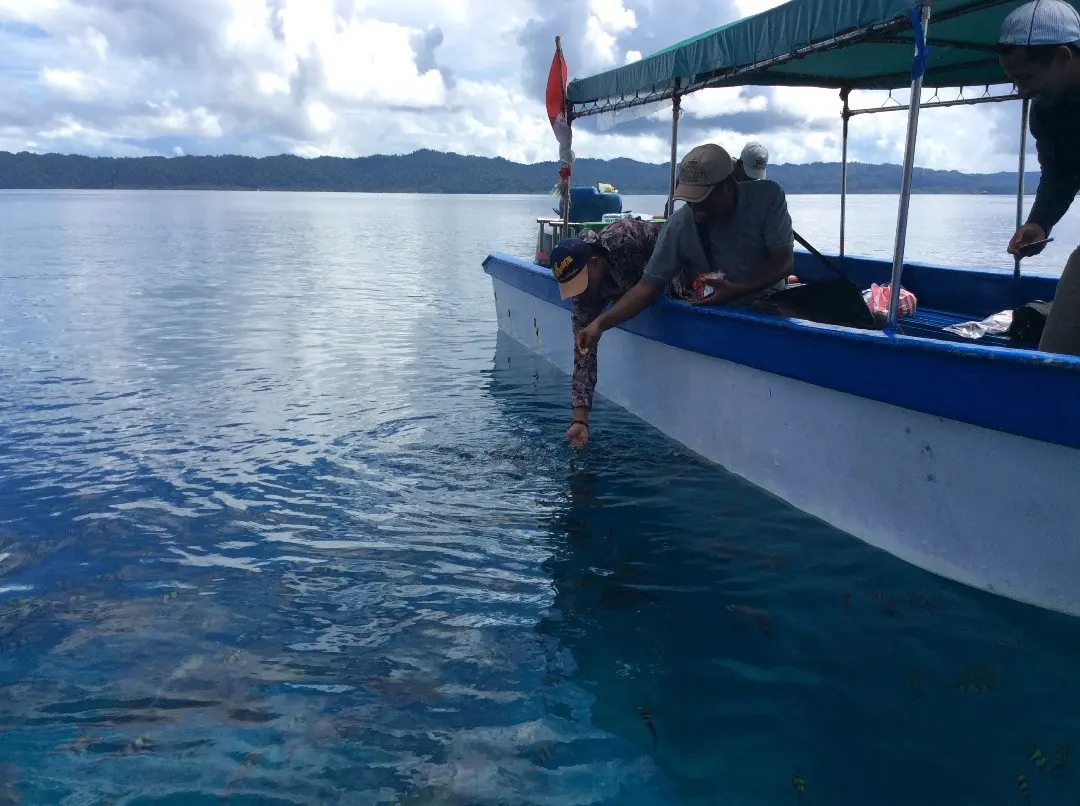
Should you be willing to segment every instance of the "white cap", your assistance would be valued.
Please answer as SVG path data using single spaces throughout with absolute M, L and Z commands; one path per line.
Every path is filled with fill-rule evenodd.
M 739 157 L 745 174 L 751 179 L 758 180 L 766 178 L 768 159 L 768 151 L 763 145 L 757 142 L 749 142 L 744 147 Z
M 999 39 L 1000 44 L 1018 46 L 1060 45 L 1080 44 L 1080 13 L 1069 3 L 1062 0 L 1031 0 L 1010 13 L 1003 22 Z

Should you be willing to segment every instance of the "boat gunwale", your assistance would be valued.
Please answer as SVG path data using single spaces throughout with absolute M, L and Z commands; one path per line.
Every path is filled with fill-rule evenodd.
M 747 311 L 725 306 L 698 306 L 662 295 L 659 304 L 679 310 L 691 311 L 694 315 L 715 316 L 757 322 L 774 329 L 795 330 L 818 334 L 834 333 L 850 339 L 877 343 L 888 342 L 914 349 L 942 350 L 978 357 L 989 357 L 999 360 L 1040 365 L 1059 365 L 1070 370 L 1080 371 L 1080 356 L 1046 353 L 1033 349 L 1002 347 L 986 344 L 970 344 L 903 334 L 890 334 L 886 331 L 867 330 Z M 520 257 L 501 252 L 493 252 L 482 262 L 487 274 L 488 262 L 495 260 L 509 262 L 534 274 L 541 279 L 550 280 L 550 272 Z M 905 263 L 905 267 L 924 267 L 960 271 L 970 270 L 912 261 Z M 878 258 L 848 254 L 845 260 L 882 261 Z M 986 272 L 1008 277 L 1009 272 L 990 269 L 975 269 L 970 271 Z M 1056 279 L 1053 275 L 1029 274 L 1024 276 Z
M 1068 426 L 1080 394 L 1045 396 L 1044 386 L 1032 384 L 1032 373 L 1052 373 L 1053 385 L 1080 390 L 1080 357 L 1044 353 L 1037 350 L 962 343 L 919 336 L 870 331 L 745 311 L 692 306 L 687 302 L 665 298 L 618 327 L 632 334 L 700 354 L 884 403 L 1065 447 L 1080 448 L 1080 425 Z M 483 262 L 485 273 L 542 301 L 569 310 L 570 302 L 561 300 L 550 273 L 522 258 L 494 251 Z M 769 344 L 758 347 L 736 339 L 703 342 L 704 349 L 689 345 L 686 332 L 657 333 L 657 316 L 675 316 L 689 328 L 709 326 L 768 334 L 769 339 L 792 337 L 803 341 L 797 356 L 769 354 Z M 873 376 L 875 356 L 901 362 L 883 364 L 881 380 Z M 996 367 L 995 378 L 978 378 L 980 368 Z M 995 387 L 997 372 L 1019 376 Z M 841 353 L 830 356 L 812 346 L 823 345 Z M 945 373 L 940 362 L 954 362 L 954 367 Z M 921 363 L 925 367 L 922 376 L 911 372 Z M 834 360 L 842 359 L 846 367 L 840 370 Z M 1064 418 L 1065 429 L 1052 426 Z M 971 384 L 972 372 L 978 380 Z

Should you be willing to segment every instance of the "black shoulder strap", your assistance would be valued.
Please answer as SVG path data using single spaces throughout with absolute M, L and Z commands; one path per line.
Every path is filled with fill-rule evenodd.
M 795 231 L 793 229 L 793 235 L 794 239 L 816 258 L 837 274 L 840 279 L 850 280 L 845 274 L 834 262 L 827 258 L 812 245 Z
M 710 271 L 714 270 L 714 266 L 712 249 L 712 245 L 707 222 L 694 220 L 700 242 Z
M 707 221 L 695 221 L 698 236 L 710 270 L 715 270 L 712 251 L 712 244 L 708 229 Z M 845 274 L 835 263 L 824 256 L 798 233 L 793 230 L 793 236 L 795 240 L 834 272 L 842 279 L 849 279 Z

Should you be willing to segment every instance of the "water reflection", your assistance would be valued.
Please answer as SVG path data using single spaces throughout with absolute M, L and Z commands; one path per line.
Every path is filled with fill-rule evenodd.
M 536 628 L 553 646 L 544 685 L 553 708 L 580 714 L 584 704 L 565 692 L 588 691 L 590 724 L 616 736 L 656 763 L 682 803 L 783 803 L 798 795 L 839 803 L 916 803 L 1003 802 L 1017 796 L 1016 774 L 1027 770 L 1028 786 L 1050 802 L 1064 803 L 1079 790 L 1067 763 L 1080 701 L 1067 678 L 1077 659 L 1052 658 L 1051 641 L 1076 633 L 1073 621 L 989 596 L 922 573 L 835 531 L 687 454 L 644 425 L 601 403 L 602 436 L 570 463 L 546 524 L 552 555 L 542 564 L 553 579 L 554 605 Z M 524 364 L 539 378 L 546 370 L 509 339 L 499 339 L 497 363 L 522 378 Z M 1044 708 L 1048 686 L 1072 706 Z M 515 407 L 510 381 L 505 390 L 508 417 Z
M 489 281 L 478 265 L 489 249 L 532 248 L 532 208 L 551 206 L 543 197 L 475 200 L 268 194 L 29 194 L 13 204 L 0 194 L 5 213 L 4 293 L 0 302 L 0 617 L 0 763 L 0 801 L 97 806 L 103 803 L 445 803 L 626 804 L 744 802 L 912 803 L 1007 802 L 1020 796 L 1017 773 L 1041 803 L 1077 792 L 1064 748 L 1076 733 L 1076 624 L 933 579 L 816 523 L 696 458 L 611 405 L 599 401 L 593 445 L 581 453 L 565 447 L 568 379 L 495 330 Z

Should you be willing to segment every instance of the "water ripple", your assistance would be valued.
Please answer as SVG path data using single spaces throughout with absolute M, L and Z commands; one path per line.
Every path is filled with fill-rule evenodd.
M 1041 802 L 1061 802 L 1076 787 L 1058 752 L 1078 734 L 1076 625 L 933 579 L 829 530 L 702 462 L 602 401 L 597 404 L 596 446 L 580 454 L 563 446 L 567 379 L 495 333 L 489 285 L 477 265 L 487 250 L 531 243 L 536 200 L 368 198 L 345 194 L 75 194 L 0 195 L 7 223 L 0 316 L 0 742 L 0 802 L 72 804 L 593 804 L 792 803 L 794 775 L 805 778 L 807 801 L 874 804 L 1008 802 L 1019 795 L 1013 773 L 1024 768 Z M 1048 770 L 1033 768 L 1031 743 L 1045 751 Z

